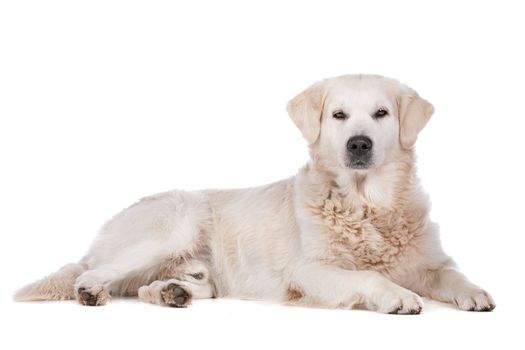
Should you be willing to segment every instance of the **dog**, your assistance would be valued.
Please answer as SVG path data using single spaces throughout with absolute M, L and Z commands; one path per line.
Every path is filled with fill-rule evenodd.
M 455 305 L 463 311 L 492 311 L 496 305 L 489 294 L 468 280 L 441 248 L 438 226 L 429 220 L 429 202 L 416 176 L 414 145 L 419 134 L 433 114 L 434 107 L 412 89 L 392 79 L 375 75 L 346 75 L 317 82 L 288 102 L 287 111 L 309 145 L 310 161 L 293 177 L 257 188 L 225 190 L 171 191 L 146 197 L 116 215 L 103 226 L 85 257 L 76 263 L 66 265 L 50 276 L 24 287 L 15 294 L 16 301 L 77 299 L 82 305 L 95 306 L 106 304 L 112 295 L 137 296 L 141 301 L 166 306 L 187 307 L 193 299 L 223 297 L 272 300 L 288 304 L 328 308 L 357 308 L 397 314 L 420 314 L 423 305 L 421 296 Z

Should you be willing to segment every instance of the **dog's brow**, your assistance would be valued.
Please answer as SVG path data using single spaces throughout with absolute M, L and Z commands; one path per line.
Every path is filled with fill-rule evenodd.
M 371 114 L 373 114 L 379 110 L 382 109 L 388 112 L 390 112 L 390 108 L 388 107 L 386 103 L 376 103 L 375 106 L 375 108 L 371 110 Z

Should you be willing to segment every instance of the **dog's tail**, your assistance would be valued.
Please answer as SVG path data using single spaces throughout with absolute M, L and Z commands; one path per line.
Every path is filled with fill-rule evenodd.
M 74 284 L 77 277 L 85 271 L 85 267 L 79 263 L 72 263 L 64 266 L 56 272 L 33 283 L 27 285 L 23 287 L 15 293 L 14 298 L 15 301 L 40 301 L 63 300 L 67 300 L 74 299 Z

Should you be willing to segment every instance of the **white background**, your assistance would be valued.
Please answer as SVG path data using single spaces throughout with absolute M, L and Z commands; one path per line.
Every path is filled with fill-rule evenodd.
M 306 2 L 154 1 L 2 1 L 0 4 L 0 188 L 1 348 L 89 349 L 116 346 L 124 348 L 310 348 L 325 349 L 378 347 L 427 348 L 458 347 L 523 348 L 522 324 L 524 292 L 523 271 L 523 152 L 525 148 L 523 12 L 515 2 L 331 1 Z M 264 184 L 292 175 L 307 159 L 305 143 L 285 113 L 286 101 L 318 79 L 347 73 L 376 73 L 400 79 L 436 105 L 436 114 L 418 139 L 419 173 L 433 201 L 432 218 L 441 224 L 444 248 L 456 259 L 466 274 L 492 294 L 498 305 L 493 313 L 469 313 L 426 300 L 423 315 L 403 317 L 369 312 L 306 309 L 235 300 L 201 300 L 184 310 L 156 307 L 129 300 L 115 300 L 106 307 L 84 308 L 73 302 L 16 304 L 10 298 L 18 287 L 81 258 L 102 222 L 140 197 L 173 188 L 189 189 L 242 187 Z

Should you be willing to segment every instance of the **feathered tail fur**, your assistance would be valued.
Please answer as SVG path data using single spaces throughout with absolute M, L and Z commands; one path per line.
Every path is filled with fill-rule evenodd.
M 81 264 L 77 263 L 72 263 L 64 266 L 56 272 L 33 283 L 27 285 L 23 287 L 15 293 L 14 298 L 15 301 L 40 301 L 63 300 L 75 299 L 74 288 L 74 284 L 77 277 L 85 271 L 85 267 Z

